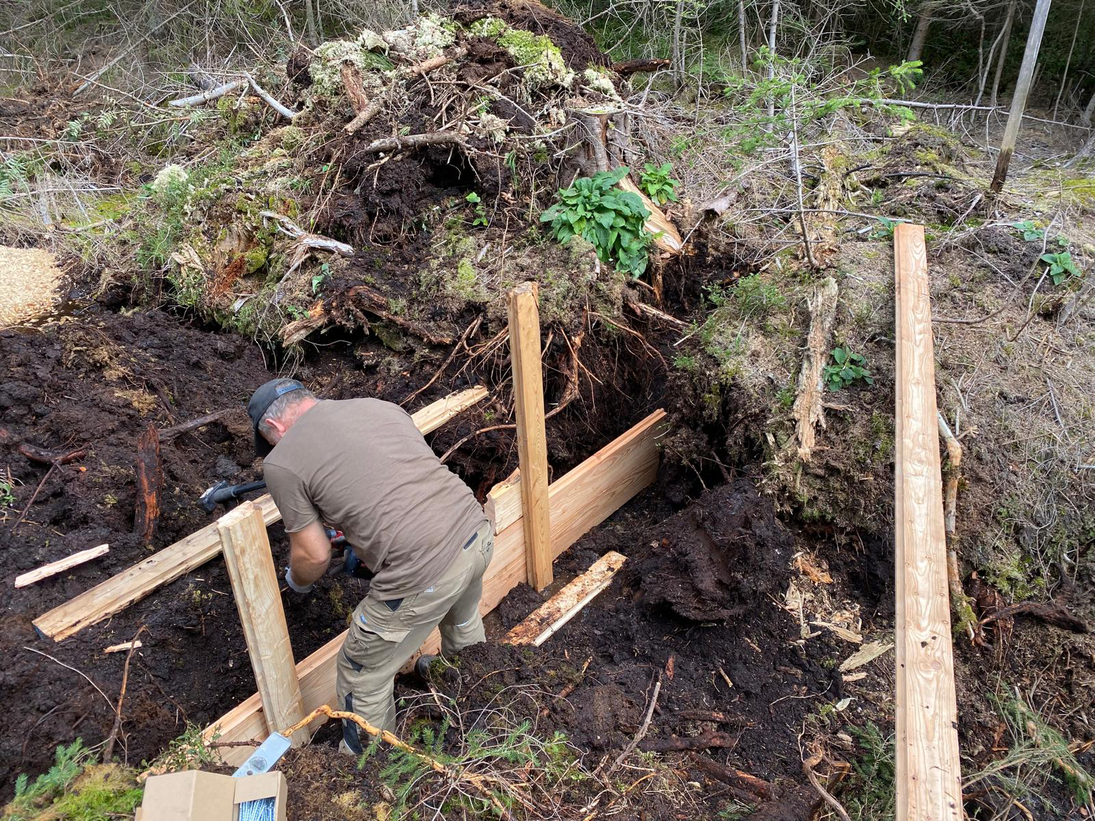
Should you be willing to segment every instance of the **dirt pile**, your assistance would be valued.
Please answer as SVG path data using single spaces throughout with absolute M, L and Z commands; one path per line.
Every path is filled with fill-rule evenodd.
M 626 567 L 625 573 L 628 583 L 641 589 L 641 603 L 650 609 L 665 605 L 680 617 L 697 622 L 726 621 L 734 619 L 753 609 L 769 595 L 775 595 L 785 586 L 793 543 L 791 533 L 776 519 L 772 501 L 760 496 L 752 484 L 745 480 L 739 480 L 705 493 L 698 501 L 652 530 L 646 537 L 653 547 Z

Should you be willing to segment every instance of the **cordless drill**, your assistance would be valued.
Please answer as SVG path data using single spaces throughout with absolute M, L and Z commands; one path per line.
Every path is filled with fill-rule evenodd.
M 337 548 L 341 547 L 343 552 L 343 559 L 341 568 L 336 573 L 344 573 L 355 578 L 367 580 L 372 579 L 375 574 L 369 570 L 357 556 L 353 548 L 347 541 L 342 532 L 325 526 L 325 532 L 333 547 Z

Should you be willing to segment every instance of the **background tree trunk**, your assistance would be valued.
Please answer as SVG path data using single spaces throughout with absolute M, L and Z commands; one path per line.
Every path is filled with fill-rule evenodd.
M 1041 43 L 1052 0 L 1038 0 L 1027 41 L 1016 87 L 1011 102 L 1009 114 L 994 175 L 990 185 L 990 192 L 999 193 L 1005 181 L 1034 75 Z
M 305 20 L 307 41 L 309 45 L 315 46 L 319 43 L 318 39 L 315 16 L 314 0 L 305 0 Z
M 925 5 L 921 9 L 916 29 L 915 29 L 906 59 L 908 61 L 913 61 L 920 60 L 931 22 L 931 10 L 929 6 Z
M 1067 58 L 1060 82 L 1059 91 L 1055 101 L 1052 118 L 1057 119 L 1060 102 L 1066 87 L 1066 83 L 1082 18 L 1085 2 L 1085 0 L 1081 1 Z
M 769 63 L 767 75 L 769 81 L 773 80 L 775 75 L 776 38 L 780 5 L 780 0 L 772 0 L 771 15 L 768 34 Z M 769 101 L 768 112 L 769 120 L 774 119 L 775 107 L 775 98 L 769 89 Z M 770 122 L 769 128 L 773 127 Z
M 980 106 L 987 83 L 989 72 L 991 72 L 997 50 L 1008 33 L 1008 23 L 1005 22 L 990 48 L 980 80 L 977 97 L 974 102 L 974 106 Z
M 739 47 L 740 45 L 742 71 L 743 75 L 748 74 L 747 40 L 746 39 L 746 17 L 744 0 L 738 0 Z
M 1016 4 L 1016 0 L 1011 0 L 1008 5 L 1004 27 L 1003 41 L 998 58 L 991 92 L 989 106 L 995 108 L 997 105 L 999 88 L 1010 42 Z
M 1088 103 L 1083 112 L 1080 119 L 1082 124 L 1090 127 L 1092 122 L 1092 118 L 1095 113 L 1095 91 L 1093 91 Z
M 675 11 L 673 35 L 673 52 L 672 59 L 674 76 L 678 87 L 683 86 L 685 73 L 684 68 L 684 59 L 682 51 L 681 37 L 683 10 L 684 0 L 677 0 Z

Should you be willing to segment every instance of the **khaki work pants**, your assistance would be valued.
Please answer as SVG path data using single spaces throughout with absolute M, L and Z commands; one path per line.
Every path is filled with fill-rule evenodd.
M 343 646 L 337 657 L 336 690 L 339 708 L 356 713 L 378 728 L 392 731 L 396 730 L 396 711 L 394 699 L 394 676 L 420 647 L 435 627 L 440 627 L 442 653 L 449 654 L 486 639 L 479 609 L 483 575 L 492 557 L 494 545 L 493 525 L 486 520 L 443 575 L 428 589 L 395 602 L 380 601 L 370 592 L 357 606 Z M 363 751 L 357 724 L 343 720 L 344 748 L 357 755 Z

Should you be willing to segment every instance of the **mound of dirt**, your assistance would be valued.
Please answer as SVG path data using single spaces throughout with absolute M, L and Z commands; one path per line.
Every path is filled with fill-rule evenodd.
M 667 606 L 680 617 L 698 622 L 733 619 L 753 609 L 759 602 L 785 585 L 793 541 L 790 533 L 776 518 L 772 503 L 759 495 L 751 482 L 738 480 L 706 493 L 694 504 L 654 529 L 648 540 L 658 546 L 627 566 L 626 576 L 641 589 L 641 603 L 650 608 Z

